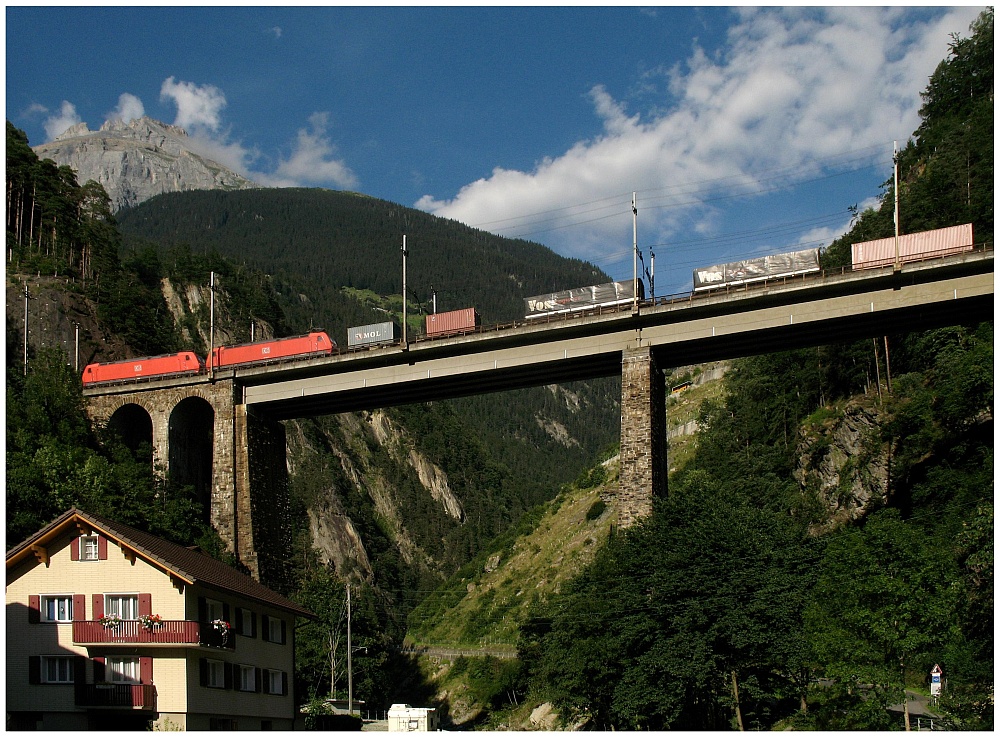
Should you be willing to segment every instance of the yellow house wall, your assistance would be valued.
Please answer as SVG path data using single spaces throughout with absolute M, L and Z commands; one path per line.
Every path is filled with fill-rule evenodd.
M 169 620 L 183 619 L 185 610 L 184 597 L 171 583 L 167 574 L 140 558 L 129 561 L 113 541 L 109 541 L 107 559 L 98 561 L 72 561 L 70 555 L 70 542 L 75 535 L 67 534 L 48 546 L 48 565 L 33 559 L 24 563 L 9 575 L 6 593 L 7 611 L 7 674 L 21 673 L 24 687 L 8 688 L 8 710 L 75 711 L 73 686 L 55 685 L 27 685 L 27 663 L 30 655 L 82 655 L 86 657 L 133 654 L 125 648 L 99 648 L 73 645 L 71 623 L 28 623 L 29 595 L 81 594 L 85 596 L 85 619 L 93 619 L 93 594 L 151 594 L 152 611 Z M 184 712 L 186 695 L 183 679 L 184 667 L 172 667 L 167 653 L 145 648 L 142 654 L 155 656 L 153 678 L 157 688 L 158 709 Z M 88 662 L 86 682 L 93 683 L 93 664 Z
M 169 717 L 172 728 L 206 729 L 209 716 L 227 716 L 239 720 L 241 728 L 260 729 L 260 720 L 274 720 L 274 729 L 289 728 L 295 712 L 292 688 L 294 668 L 294 617 L 288 613 L 198 586 L 183 586 L 183 593 L 172 584 L 168 574 L 139 557 L 130 562 L 113 541 L 109 541 L 107 561 L 71 561 L 70 542 L 73 535 L 68 534 L 49 545 L 47 566 L 32 558 L 8 572 L 6 593 L 7 711 L 82 712 L 75 706 L 73 685 L 28 685 L 28 657 L 42 655 L 82 655 L 89 658 L 114 655 L 153 656 L 153 681 L 156 687 L 159 722 Z M 72 624 L 28 623 L 29 595 L 84 594 L 86 601 L 86 619 L 93 619 L 93 594 L 151 594 L 152 611 L 167 620 L 198 620 L 198 596 L 205 596 L 231 605 L 231 624 L 235 627 L 235 607 L 243 607 L 257 614 L 257 638 L 230 633 L 236 640 L 236 652 L 218 648 L 198 647 L 183 648 L 80 646 L 72 644 Z M 199 659 L 203 657 L 287 672 L 290 694 L 283 696 L 207 688 L 200 685 Z M 285 620 L 286 643 L 282 645 L 262 640 L 261 614 Z M 86 681 L 93 684 L 93 663 L 88 659 Z
M 188 664 L 188 711 L 192 714 L 201 713 L 214 715 L 274 720 L 294 718 L 295 709 L 293 688 L 294 674 L 294 617 L 277 609 L 244 601 L 206 589 L 198 589 L 188 601 L 189 608 L 193 607 L 189 618 L 197 619 L 198 597 L 204 596 L 230 605 L 230 621 L 234 628 L 230 635 L 236 642 L 235 650 L 201 648 L 191 654 Z M 205 657 L 229 663 L 283 671 L 288 674 L 289 693 L 283 696 L 204 687 L 200 685 L 199 659 Z M 285 621 L 286 642 L 280 645 L 262 639 L 262 614 Z M 257 618 L 257 637 L 242 636 L 235 632 L 236 607 L 247 608 L 255 613 Z

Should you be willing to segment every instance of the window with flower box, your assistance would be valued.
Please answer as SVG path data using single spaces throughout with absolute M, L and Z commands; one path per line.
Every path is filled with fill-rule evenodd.
M 138 618 L 139 612 L 139 599 L 138 595 L 132 594 L 105 594 L 104 601 L 104 616 L 116 615 L 123 620 L 134 620 Z

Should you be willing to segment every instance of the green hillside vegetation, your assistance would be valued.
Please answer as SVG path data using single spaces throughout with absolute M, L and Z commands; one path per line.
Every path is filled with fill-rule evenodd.
M 724 399 L 703 403 L 695 457 L 670 478 L 669 493 L 644 526 L 613 539 L 562 595 L 540 607 L 522 629 L 520 652 L 526 675 L 521 685 L 536 699 L 554 702 L 568 722 L 583 718 L 593 727 L 607 729 L 772 729 L 782 724 L 809 729 L 897 729 L 903 726 L 886 707 L 903 702 L 904 687 L 926 692 L 930 667 L 939 662 L 948 674 L 948 689 L 937 708 L 956 729 L 992 729 L 993 647 L 993 327 L 990 323 L 889 337 L 893 390 L 883 395 L 874 442 L 890 465 L 887 494 L 859 521 L 817 538 L 810 525 L 823 519 L 824 507 L 792 479 L 801 422 L 838 412 L 846 398 L 874 384 L 871 342 L 741 359 L 726 376 Z M 986 11 L 936 72 L 924 96 L 923 121 L 905 155 L 900 196 L 902 212 L 921 212 L 920 228 L 936 228 L 973 220 L 980 234 L 992 234 L 992 116 L 982 112 L 992 108 L 992 11 Z M 880 208 L 862 214 L 855 228 L 826 252 L 834 260 L 854 242 L 887 234 L 874 225 L 891 221 L 893 194 L 890 187 Z
M 432 293 L 436 293 L 438 312 L 475 306 L 486 325 L 524 318 L 522 298 L 553 290 L 606 282 L 610 277 L 583 261 L 563 258 L 537 243 L 501 237 L 389 202 L 353 193 L 313 189 L 259 189 L 234 192 L 200 191 L 161 195 L 117 214 L 128 249 L 151 242 L 161 249 L 184 244 L 199 253 L 216 252 L 239 263 L 251 264 L 275 276 L 289 321 L 298 329 L 310 325 L 323 327 L 340 342 L 348 327 L 387 320 L 383 308 L 398 315 L 402 308 L 402 238 L 407 236 L 407 313 L 431 312 Z M 300 292 L 309 295 L 308 303 L 296 298 Z
M 986 323 L 887 337 L 892 370 L 890 391 L 881 339 L 736 360 L 711 397 L 677 396 L 669 408 L 670 424 L 696 416 L 702 429 L 680 458 L 672 454 L 668 494 L 644 525 L 609 538 L 582 572 L 554 589 L 545 589 L 547 555 L 540 551 L 540 567 L 505 585 L 504 565 L 563 514 L 554 504 L 536 515 L 543 524 L 503 548 L 497 569 L 485 573 L 486 556 L 465 569 L 411 615 L 409 635 L 415 643 L 508 641 L 511 617 L 519 620 L 518 665 L 467 657 L 458 668 L 424 666 L 451 704 L 455 700 L 483 726 L 528 725 L 527 716 L 538 704 L 554 705 L 561 725 L 595 729 L 903 729 L 902 717 L 887 708 L 904 701 L 904 689 L 927 696 L 930 667 L 940 663 L 949 679 L 935 721 L 954 729 L 993 729 L 993 325 Z M 901 207 L 907 232 L 973 222 L 980 241 L 992 238 L 992 10 L 982 13 L 969 38 L 957 38 L 924 94 L 923 122 L 901 157 Z M 793 479 L 799 462 L 823 458 L 837 422 L 858 405 L 876 417 L 841 471 L 839 495 L 852 474 L 875 475 L 879 461 L 889 464 L 882 498 L 873 500 L 859 519 L 830 528 L 831 501 Z M 859 213 L 855 226 L 823 254 L 828 267 L 850 263 L 850 243 L 891 235 L 894 192 L 888 182 L 879 208 Z M 510 590 L 530 590 L 537 585 L 547 592 L 527 611 L 506 609 Z

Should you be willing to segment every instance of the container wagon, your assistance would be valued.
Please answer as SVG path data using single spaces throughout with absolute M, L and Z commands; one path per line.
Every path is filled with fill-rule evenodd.
M 217 347 L 213 350 L 212 365 L 214 369 L 290 358 L 329 355 L 337 348 L 336 343 L 324 332 L 313 332 L 306 335 L 238 345 Z
M 567 290 L 525 298 L 524 303 L 526 319 L 531 320 L 536 318 L 602 308 L 632 304 L 635 300 L 635 292 L 633 280 L 629 280 Z M 639 300 L 644 299 L 644 286 L 641 279 L 638 283 Z
M 784 278 L 820 272 L 819 249 L 807 249 L 793 252 L 772 255 L 746 260 L 704 267 L 693 270 L 693 283 L 695 292 L 746 284 L 773 279 Z
M 472 307 L 453 311 L 427 315 L 425 319 L 425 331 L 428 336 L 439 336 L 460 334 L 475 330 L 481 324 L 479 313 Z
M 82 373 L 82 383 L 85 387 L 100 384 L 156 377 L 197 375 L 205 370 L 205 362 L 193 352 L 185 351 L 177 353 L 112 362 L 88 364 Z
M 393 344 L 400 340 L 400 328 L 393 321 L 385 322 L 353 327 L 348 328 L 347 334 L 348 338 L 348 348 L 357 348 Z
M 974 242 L 971 223 L 962 225 L 902 235 L 898 239 L 900 262 L 908 262 L 972 251 Z M 852 244 L 852 268 L 857 270 L 895 265 L 896 249 L 896 237 L 890 237 L 861 243 Z

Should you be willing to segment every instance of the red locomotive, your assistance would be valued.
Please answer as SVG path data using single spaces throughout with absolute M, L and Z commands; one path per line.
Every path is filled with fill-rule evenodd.
M 82 378 L 83 387 L 147 378 L 196 375 L 205 372 L 207 362 L 188 350 L 174 354 L 112 362 L 91 364 L 85 367 Z M 226 347 L 215 348 L 213 352 L 213 368 L 216 369 L 291 358 L 331 355 L 338 345 L 324 332 L 314 332 L 303 336 L 278 339 Z
M 331 355 L 337 346 L 325 332 L 314 332 L 307 335 L 245 344 L 233 346 L 214 348 L 212 366 L 216 369 L 252 363 L 272 361 L 286 358 Z
M 197 375 L 205 370 L 205 361 L 190 351 L 184 351 L 179 353 L 104 363 L 89 364 L 84 369 L 82 380 L 84 386 L 153 377 Z

